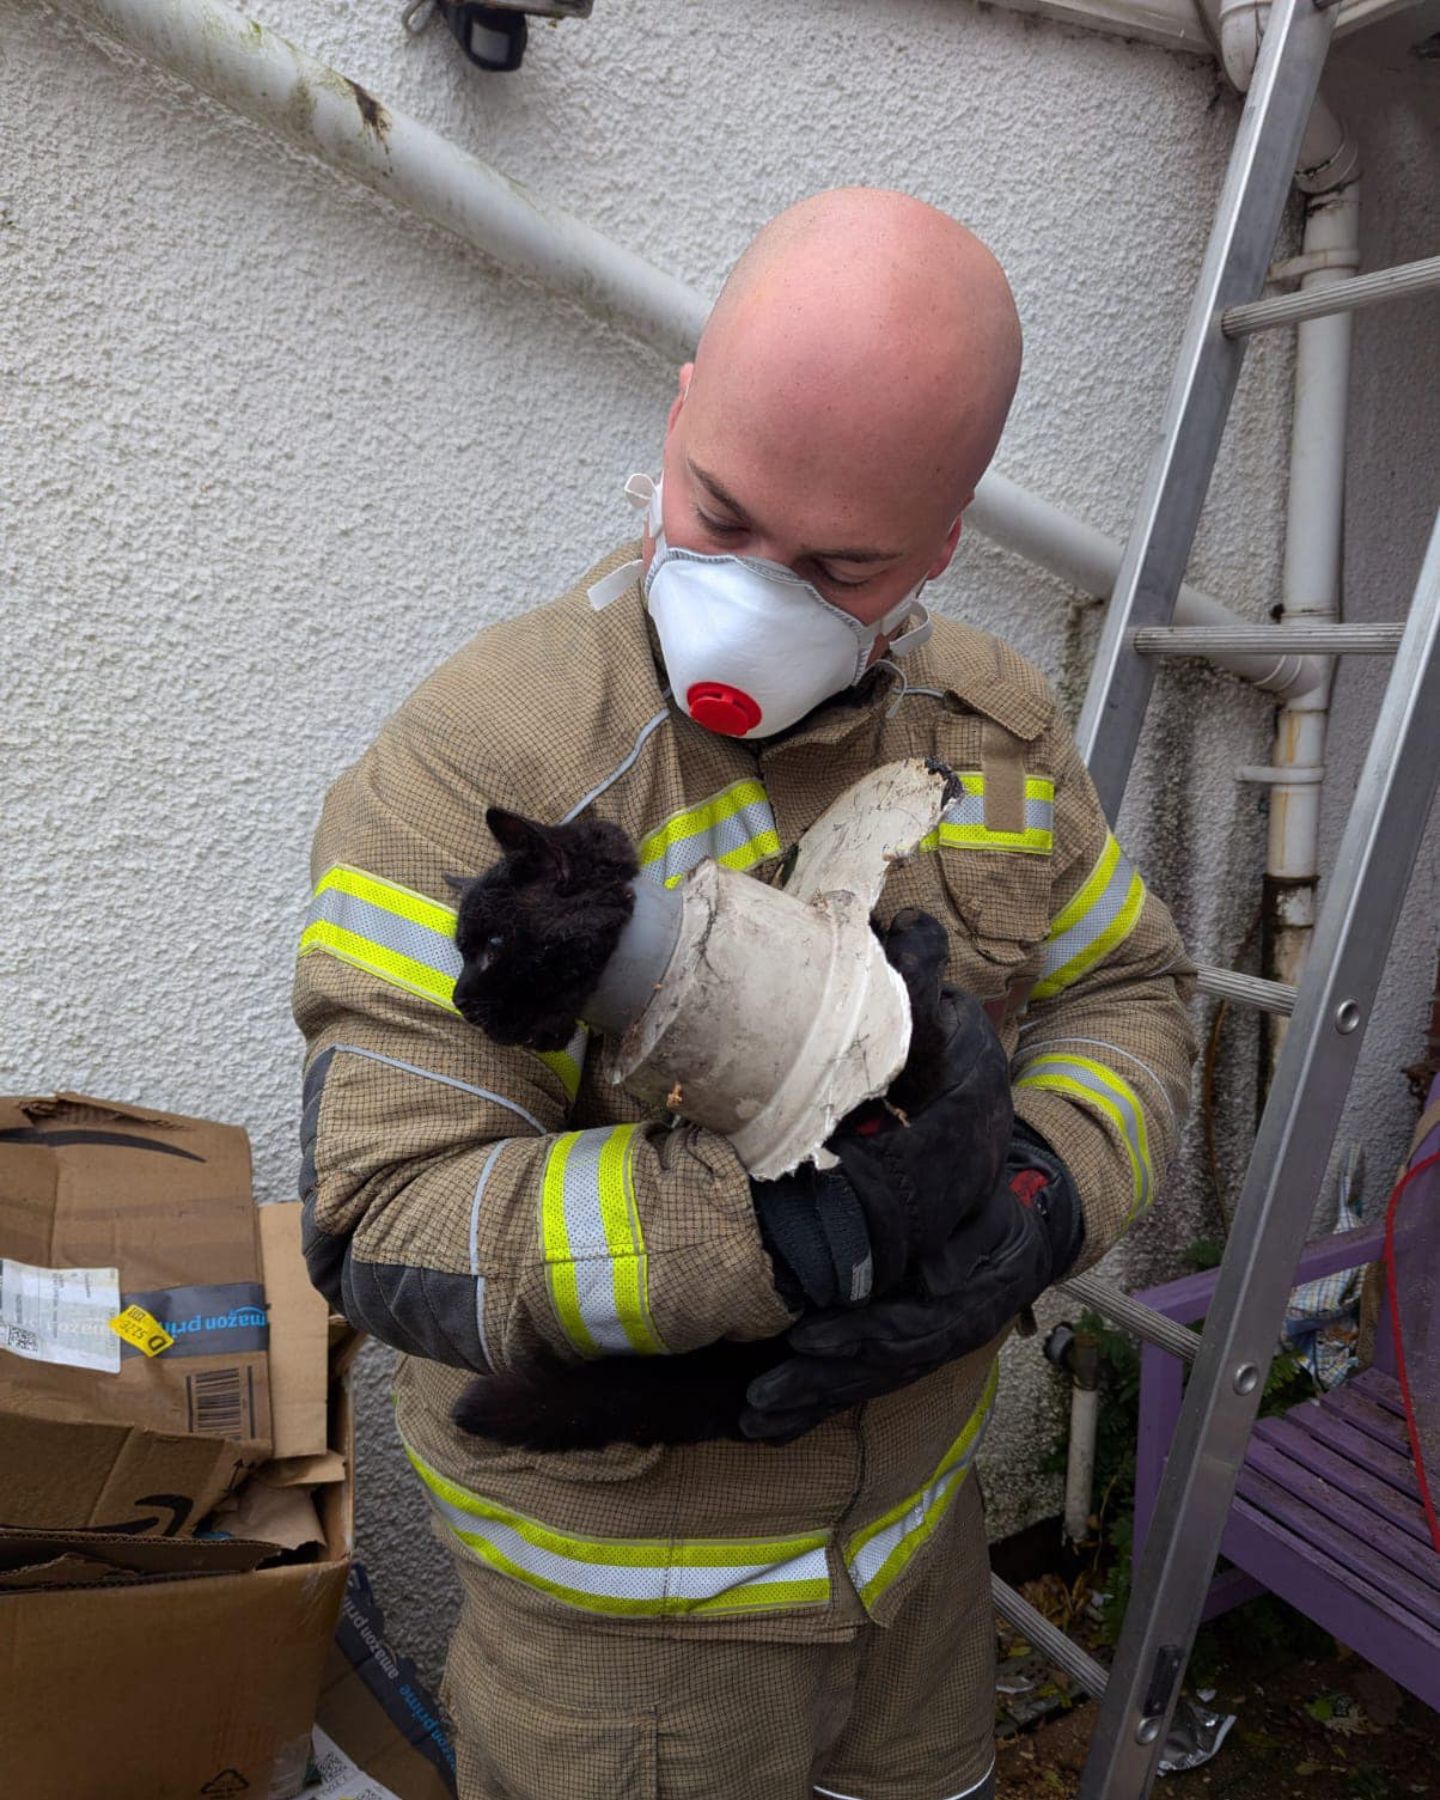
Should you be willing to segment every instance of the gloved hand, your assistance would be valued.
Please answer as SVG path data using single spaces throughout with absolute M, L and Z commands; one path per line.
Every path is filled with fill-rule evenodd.
M 821 1308 L 861 1304 L 872 1294 L 894 1293 L 913 1264 L 944 1245 L 957 1226 L 993 1193 L 1002 1171 L 1013 1124 L 1008 1061 L 992 1025 L 975 997 L 942 985 L 949 943 L 943 926 L 929 914 L 910 909 L 897 915 L 882 939 L 887 957 L 907 983 L 913 1030 L 907 1061 L 884 1102 L 872 1102 L 849 1115 L 829 1142 L 840 1167 L 825 1172 L 808 1165 L 776 1181 L 751 1183 L 756 1213 L 777 1274 L 777 1287 L 787 1302 Z
M 904 1293 L 877 1300 L 865 1309 L 804 1318 L 787 1335 L 796 1354 L 751 1382 L 739 1425 L 746 1436 L 787 1443 L 834 1412 L 893 1391 L 993 1340 L 1008 1322 L 1072 1267 L 1084 1242 L 1083 1214 L 1072 1177 L 1056 1153 L 1028 1126 L 1017 1123 L 1004 1174 L 984 1206 L 963 1221 L 940 1247 L 920 1260 Z

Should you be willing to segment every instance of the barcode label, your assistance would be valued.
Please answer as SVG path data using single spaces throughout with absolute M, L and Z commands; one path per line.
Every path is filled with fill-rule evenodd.
M 243 1377 L 240 1367 L 229 1367 L 189 1374 L 186 1378 L 190 1417 L 190 1430 L 202 1435 L 238 1438 L 248 1435 Z
M 306 1786 L 299 1800 L 399 1800 L 393 1790 L 365 1772 L 316 1724 L 313 1733 L 314 1758 L 319 1776 L 319 1786 Z
M 109 1328 L 109 1320 L 119 1308 L 118 1270 L 111 1268 L 51 1268 L 0 1258 L 0 1348 L 27 1359 L 114 1373 L 120 1368 L 120 1344 Z

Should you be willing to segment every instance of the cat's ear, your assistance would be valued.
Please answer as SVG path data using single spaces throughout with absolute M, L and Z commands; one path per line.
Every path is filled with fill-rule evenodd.
M 556 879 L 563 878 L 567 871 L 568 863 L 555 830 L 493 805 L 486 811 L 486 823 L 500 847 L 524 868 L 538 874 L 547 874 Z
M 443 873 L 443 878 L 448 887 L 457 894 L 463 896 L 471 884 L 471 879 L 448 871 Z

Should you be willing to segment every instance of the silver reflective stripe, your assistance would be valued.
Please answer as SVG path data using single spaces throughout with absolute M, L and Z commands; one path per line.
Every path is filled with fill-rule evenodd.
M 535 1544 L 502 1518 L 479 1517 L 432 1493 L 432 1502 L 456 1532 L 479 1538 L 501 1553 L 515 1569 L 592 1598 L 655 1602 L 676 1601 L 693 1603 L 713 1600 L 736 1587 L 822 1579 L 827 1575 L 824 1548 L 809 1550 L 785 1562 L 769 1565 L 761 1563 L 720 1566 L 686 1566 L 658 1560 L 651 1566 L 594 1564 Z M 656 1556 L 663 1559 L 667 1546 L 657 1543 Z
M 910 1564 L 942 1520 L 956 1490 L 966 1477 L 987 1428 L 998 1383 L 999 1359 L 992 1361 L 975 1409 L 937 1467 L 929 1482 L 849 1540 L 846 1547 L 846 1564 L 862 1604 L 870 1611 Z
M 1040 973 L 1032 994 L 1034 1002 L 1048 998 L 1078 980 L 1090 968 L 1101 962 L 1131 934 L 1145 904 L 1145 885 L 1111 833 L 1107 835 L 1106 844 L 1090 876 L 1052 924 Z
M 983 792 L 972 792 L 967 790 L 946 807 L 942 815 L 942 823 L 958 826 L 985 827 L 985 796 Z M 1025 831 L 1051 832 L 1053 828 L 1054 806 L 1053 799 L 1032 796 L 1025 799 Z
M 614 1265 L 601 1207 L 600 1158 L 611 1135 L 608 1129 L 578 1132 L 564 1164 L 563 1199 L 568 1248 L 575 1265 L 575 1293 L 581 1318 L 596 1348 L 602 1353 L 629 1354 L 634 1350 L 617 1309 Z
M 680 811 L 643 839 L 638 849 L 642 876 L 671 887 L 707 857 L 742 872 L 781 852 L 773 812 L 761 781 L 748 777 L 691 808 Z
M 496 1104 L 520 1117 L 539 1134 L 544 1135 L 546 1129 L 537 1118 L 517 1102 L 495 1092 L 356 1045 L 336 1044 L 333 1049 L 358 1056 L 451 1087 Z
M 971 1457 L 967 1456 L 915 1496 L 906 1512 L 871 1538 L 848 1562 L 856 1588 L 862 1590 L 875 1579 L 898 1546 L 913 1533 L 924 1530 L 932 1510 L 944 1502 L 953 1487 L 964 1480 L 969 1472 Z
M 751 802 L 726 818 L 708 826 L 701 833 L 666 847 L 663 863 L 663 878 L 667 885 L 709 857 L 717 861 L 741 851 L 756 838 L 775 831 L 772 808 L 766 800 Z M 653 866 L 642 871 L 651 874 Z
M 1119 1058 L 1131 1064 L 1148 1078 L 1166 1111 L 1172 1129 L 1178 1131 L 1180 1120 L 1169 1096 L 1165 1082 L 1160 1073 L 1129 1051 L 1108 1042 L 1076 1036 L 1070 1037 L 1047 1038 L 1031 1043 L 1025 1041 L 1027 1031 L 1043 1025 L 1049 1021 L 1034 1021 L 1029 1027 L 1022 1025 L 1020 1033 L 1023 1053 L 1027 1058 L 1039 1052 L 1066 1045 L 1101 1049 L 1105 1060 Z
M 448 995 L 462 969 L 462 960 L 453 936 L 336 886 L 324 886 L 313 898 L 302 943 L 315 935 L 314 927 L 329 923 L 352 937 L 428 970 L 435 979 L 424 984 L 430 996 L 450 1005 Z

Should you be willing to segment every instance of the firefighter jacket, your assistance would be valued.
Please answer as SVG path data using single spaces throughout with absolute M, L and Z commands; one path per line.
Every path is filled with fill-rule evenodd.
M 949 979 L 983 998 L 1013 1059 L 1015 1109 L 1064 1157 L 1083 1199 L 1088 1265 L 1151 1205 L 1187 1103 L 1193 1043 L 1184 1005 L 1193 973 L 1169 915 L 1116 843 L 1044 678 L 997 638 L 943 617 L 900 678 L 883 666 L 779 738 L 748 743 L 707 733 L 670 704 L 638 583 L 597 612 L 588 589 L 638 552 L 633 545 L 607 559 L 558 602 L 485 629 L 416 690 L 327 794 L 313 849 L 313 898 L 301 941 L 294 1010 L 307 1042 L 302 1138 L 306 1253 L 314 1282 L 355 1325 L 403 1351 L 394 1385 L 400 1434 L 444 1530 L 526 1605 L 570 1609 L 604 1628 L 808 1640 L 848 1636 L 866 1616 L 885 1624 L 971 1467 L 994 1395 L 999 1341 L 893 1394 L 840 1414 L 783 1448 L 739 1441 L 538 1455 L 458 1432 L 448 1413 L 474 1371 L 508 1368 L 536 1355 L 678 1354 L 715 1341 L 778 1335 L 790 1324 L 757 1231 L 746 1173 L 726 1139 L 645 1110 L 603 1078 L 584 1029 L 558 1054 L 498 1047 L 453 1010 L 455 897 L 446 874 L 477 875 L 497 859 L 483 816 L 492 802 L 551 823 L 589 815 L 615 821 L 637 844 L 643 877 L 671 885 L 707 856 L 764 880 L 819 813 L 865 772 L 899 757 L 936 756 L 960 775 L 964 789 L 919 851 L 890 873 L 878 914 L 924 907 L 951 932 Z

